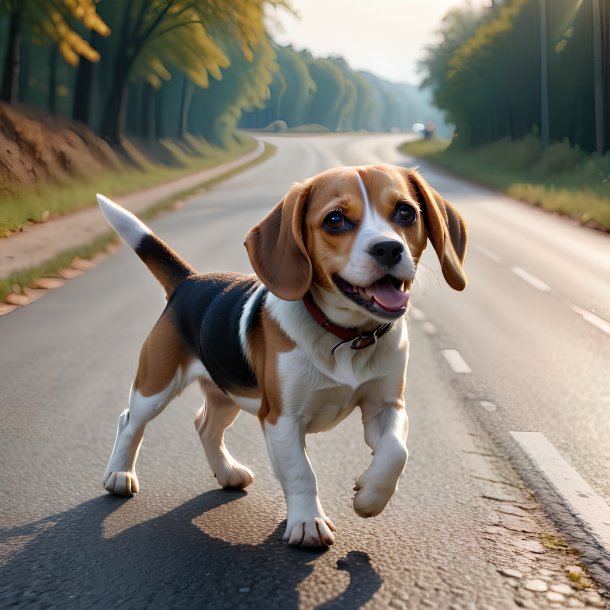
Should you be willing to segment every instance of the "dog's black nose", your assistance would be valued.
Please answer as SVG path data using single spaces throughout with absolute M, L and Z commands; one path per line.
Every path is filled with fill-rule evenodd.
M 404 248 L 403 243 L 393 240 L 389 240 L 387 241 L 379 242 L 373 245 L 369 251 L 370 254 L 381 264 L 386 267 L 392 266 L 400 262 Z

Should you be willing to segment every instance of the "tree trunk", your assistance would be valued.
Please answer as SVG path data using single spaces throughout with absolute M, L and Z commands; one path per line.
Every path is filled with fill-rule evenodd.
M 599 0 L 592 0 L 593 28 L 593 69 L 594 91 L 594 107 L 595 135 L 596 151 L 602 156 L 606 149 L 605 140 L 605 115 L 603 53 L 602 27 Z
M 83 57 L 81 57 L 78 65 L 75 85 L 72 115 L 74 119 L 90 125 L 91 98 L 93 84 L 94 64 Z M 96 32 L 92 30 L 89 42 L 95 48 Z
M 179 128 L 178 132 L 180 140 L 185 140 L 188 128 L 188 116 L 191 103 L 194 93 L 194 87 L 187 77 L 183 76 L 183 82 L 181 100 L 179 120 Z
M 156 97 L 154 88 L 147 82 L 142 85 L 141 104 L 141 136 L 152 142 L 156 138 L 155 129 L 155 111 L 154 106 Z
M 50 114 L 55 116 L 56 112 L 56 101 L 57 79 L 57 64 L 58 46 L 53 43 L 49 56 L 49 63 L 48 67 L 49 73 L 47 97 L 47 107 Z
M 30 60 L 30 45 L 28 42 L 27 37 L 20 36 L 19 55 L 19 66 L 17 100 L 21 103 L 25 104 L 29 86 Z
M 10 14 L 9 31 L 7 49 L 3 71 L 2 87 L 0 93 L 0 99 L 9 103 L 17 101 L 18 95 L 19 79 L 20 57 L 21 21 L 21 9 L 16 9 Z
M 164 122 L 163 117 L 162 91 L 163 90 L 159 89 L 154 92 L 155 104 L 155 127 L 156 137 L 158 140 L 166 137 Z
M 114 64 L 115 68 L 109 93 L 106 99 L 101 128 L 101 136 L 120 148 L 124 126 L 127 94 L 130 74 L 136 58 L 134 51 L 130 46 L 129 33 L 130 16 L 133 2 L 129 0 L 123 6 L 122 25 L 116 57 Z
M 111 89 L 106 102 L 101 131 L 101 135 L 110 142 L 120 147 L 122 138 L 125 115 L 126 100 L 129 76 L 131 65 L 127 60 L 123 59 L 123 61 L 117 60 Z
M 541 146 L 544 150 L 549 144 L 549 98 L 548 75 L 547 50 L 547 0 L 539 0 L 540 18 L 540 138 Z

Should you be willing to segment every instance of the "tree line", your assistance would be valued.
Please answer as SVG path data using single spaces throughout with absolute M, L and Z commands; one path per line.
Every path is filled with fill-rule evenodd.
M 3 101 L 24 103 L 42 108 L 54 115 L 71 117 L 87 124 L 109 141 L 119 146 L 125 134 L 153 140 L 167 137 L 184 139 L 187 133 L 199 135 L 215 144 L 228 145 L 235 127 L 264 127 L 276 120 L 284 121 L 288 127 L 314 123 L 330 130 L 368 129 L 377 131 L 410 128 L 414 120 L 425 120 L 426 105 L 412 88 L 352 70 L 342 58 L 315 59 L 310 53 L 276 45 L 265 30 L 264 13 L 267 5 L 291 10 L 286 0 L 59 0 L 0 0 L 0 29 L 2 78 L 0 96 Z
M 423 86 L 431 88 L 435 103 L 446 112 L 447 119 L 456 125 L 456 143 L 467 146 L 486 144 L 506 137 L 518 139 L 534 131 L 540 134 L 542 143 L 567 140 L 585 150 L 603 153 L 610 149 L 610 0 L 496 0 L 489 9 L 477 10 L 468 4 L 447 13 L 439 32 L 442 41 L 436 47 L 429 47 L 421 65 L 427 73 Z
M 409 130 L 415 121 L 425 120 L 430 111 L 414 87 L 389 82 L 369 73 L 353 71 L 341 57 L 317 58 L 306 50 L 298 52 L 291 47 L 274 47 L 279 68 L 274 74 L 269 90 L 270 95 L 266 107 L 244 114 L 240 125 L 258 129 L 281 117 L 289 128 L 301 125 L 318 125 L 331 131 L 368 130 L 373 131 Z

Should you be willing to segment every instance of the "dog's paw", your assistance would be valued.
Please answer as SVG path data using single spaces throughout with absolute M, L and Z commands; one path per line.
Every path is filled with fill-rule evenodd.
M 254 475 L 249 468 L 233 460 L 231 462 L 216 470 L 215 475 L 219 484 L 226 489 L 242 489 L 250 485 L 254 479 Z
M 116 495 L 125 496 L 132 496 L 139 491 L 139 484 L 137 476 L 134 472 L 110 472 L 105 474 L 103 481 L 104 488 L 108 491 Z
M 300 522 L 289 529 L 288 527 L 284 536 L 290 545 L 310 547 L 328 547 L 334 544 L 335 539 L 333 533 L 337 529 L 328 518 L 316 517 L 311 518 Z
M 389 501 L 395 490 L 395 486 L 383 487 L 377 486 L 368 481 L 364 473 L 358 479 L 354 487 L 355 495 L 353 499 L 353 506 L 356 513 L 363 518 L 373 517 L 379 515 L 383 510 Z

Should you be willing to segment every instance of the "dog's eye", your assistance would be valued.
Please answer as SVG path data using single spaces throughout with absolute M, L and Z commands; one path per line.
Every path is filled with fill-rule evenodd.
M 405 202 L 398 202 L 395 212 L 393 221 L 404 226 L 409 226 L 414 224 L 417 219 L 417 212 L 413 206 Z
M 351 224 L 340 211 L 332 211 L 324 218 L 323 226 L 328 232 L 333 233 L 339 233 L 350 228 Z

